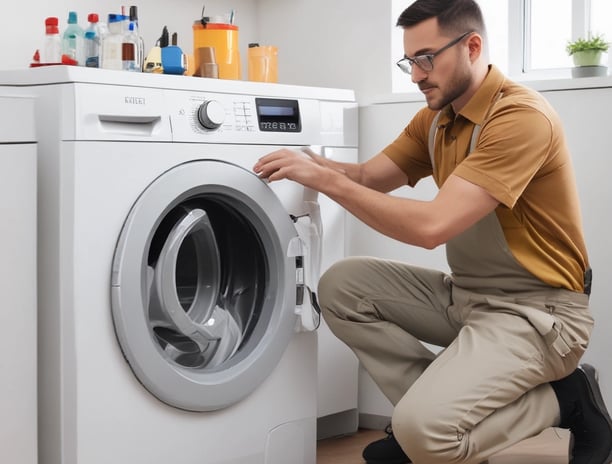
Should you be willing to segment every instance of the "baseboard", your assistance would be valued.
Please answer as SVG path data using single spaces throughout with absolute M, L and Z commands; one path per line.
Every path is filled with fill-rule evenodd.
M 360 413 L 359 416 L 359 428 L 375 430 L 384 430 L 391 422 L 391 417 L 379 415 Z
M 357 409 L 352 409 L 317 418 L 317 440 L 345 435 L 353 434 L 357 431 L 359 424 L 359 417 Z

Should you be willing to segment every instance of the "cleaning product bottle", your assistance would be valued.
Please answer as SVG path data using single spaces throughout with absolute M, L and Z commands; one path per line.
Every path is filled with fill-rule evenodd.
M 129 11 L 129 16 L 130 26 L 132 33 L 136 38 L 136 60 L 139 67 L 142 72 L 143 69 L 145 49 L 144 41 L 140 31 L 138 19 L 138 15 L 137 6 L 130 6 Z
M 74 62 L 74 64 L 83 65 L 85 64 L 84 44 L 84 30 L 78 24 L 77 12 L 70 10 L 68 20 L 68 25 L 63 34 L 62 45 L 62 53 L 66 58 L 61 59 L 64 62 Z
M 88 26 L 85 30 L 85 32 L 89 31 L 93 31 L 95 35 L 99 37 L 100 35 L 100 26 L 99 17 L 97 13 L 89 13 L 87 18 L 88 22 Z
M 122 45 L 122 52 L 123 70 L 135 72 L 140 72 L 142 69 L 137 60 L 138 36 L 134 30 L 134 22 L 129 22 L 128 31 L 125 35 Z
M 127 18 L 120 14 L 108 14 L 108 26 L 109 32 L 102 40 L 101 67 L 106 69 L 123 70 L 122 45 L 124 41 L 124 22 Z
M 98 38 L 95 33 L 95 32 L 91 30 L 87 30 L 84 37 L 85 41 L 85 67 L 92 67 L 96 68 L 99 67 L 99 49 Z
M 85 31 L 85 66 L 90 67 L 99 67 L 100 59 L 99 60 L 101 40 L 101 30 L 99 22 L 99 16 L 95 13 L 90 13 L 88 16 L 88 20 L 89 24 Z
M 56 17 L 48 17 L 45 21 L 45 27 L 46 29 L 45 38 L 42 50 L 41 63 L 60 63 L 61 61 L 62 45 L 58 25 L 60 20 Z

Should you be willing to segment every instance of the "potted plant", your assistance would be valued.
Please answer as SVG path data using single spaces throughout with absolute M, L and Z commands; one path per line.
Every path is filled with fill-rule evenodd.
M 587 38 L 580 37 L 567 43 L 566 48 L 567 53 L 572 57 L 575 67 L 572 71 L 573 77 L 599 76 L 607 74 L 607 67 L 601 64 L 603 54 L 607 52 L 610 44 L 605 40 L 603 34 L 598 34 L 593 36 L 589 34 Z

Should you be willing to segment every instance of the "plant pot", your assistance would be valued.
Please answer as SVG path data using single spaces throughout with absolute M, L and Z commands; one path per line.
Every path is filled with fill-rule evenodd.
M 605 66 L 577 66 L 571 69 L 572 78 L 588 77 L 607 76 L 608 72 L 608 68 Z
M 601 50 L 584 50 L 572 54 L 573 61 L 575 66 L 596 66 L 600 65 L 601 58 L 603 53 Z

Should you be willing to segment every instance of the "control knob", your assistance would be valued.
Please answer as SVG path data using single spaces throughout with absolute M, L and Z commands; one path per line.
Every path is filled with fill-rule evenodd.
M 201 104 L 197 112 L 198 122 L 204 127 L 208 129 L 217 129 L 222 125 L 225 119 L 225 111 L 223 105 L 219 102 L 215 100 L 208 100 Z

